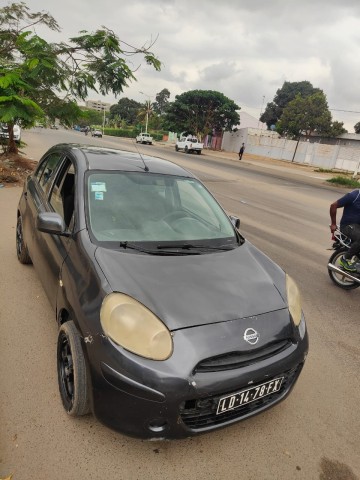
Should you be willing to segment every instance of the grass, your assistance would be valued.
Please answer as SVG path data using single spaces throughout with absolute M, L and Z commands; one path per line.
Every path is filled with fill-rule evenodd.
M 333 173 L 333 169 L 326 169 L 322 168 L 318 168 L 314 170 L 315 172 L 328 173 Z
M 327 180 L 326 181 L 333 184 L 343 186 L 356 188 L 360 188 L 360 182 L 354 178 L 350 178 L 343 176 L 338 175 L 340 176 L 333 177 Z

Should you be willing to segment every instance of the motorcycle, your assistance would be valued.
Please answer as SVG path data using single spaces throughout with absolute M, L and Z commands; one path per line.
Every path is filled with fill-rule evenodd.
M 360 287 L 360 260 L 359 256 L 354 256 L 356 272 L 349 272 L 343 269 L 340 263 L 341 256 L 349 249 L 352 240 L 342 233 L 338 227 L 333 234 L 334 242 L 332 246 L 334 252 L 329 259 L 327 267 L 328 267 L 328 272 L 331 279 L 336 285 L 345 290 L 351 290 Z

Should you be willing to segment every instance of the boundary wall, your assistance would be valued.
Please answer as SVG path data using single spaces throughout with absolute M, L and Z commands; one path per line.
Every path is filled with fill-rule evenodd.
M 354 146 L 352 147 L 341 145 L 332 145 L 317 143 L 312 143 L 305 141 L 297 141 L 280 138 L 275 132 L 246 128 L 233 133 L 226 132 L 223 137 L 222 146 L 223 151 L 238 152 L 242 143 L 245 143 L 247 153 L 295 163 L 311 165 L 319 168 L 340 170 L 354 172 L 356 175 L 360 170 L 360 142 L 358 147 Z

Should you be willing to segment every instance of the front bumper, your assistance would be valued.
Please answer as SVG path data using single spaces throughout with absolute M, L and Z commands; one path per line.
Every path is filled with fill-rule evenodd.
M 252 360 L 246 354 L 247 362 L 234 368 L 215 367 L 207 368 L 197 368 L 203 359 L 216 356 L 221 350 L 222 338 L 228 347 L 228 351 L 233 351 L 231 343 L 238 344 L 241 321 L 175 331 L 174 340 L 174 356 L 164 362 L 148 361 L 121 349 L 121 356 L 117 355 L 119 348 L 106 338 L 102 337 L 98 344 L 87 345 L 92 383 L 92 401 L 93 413 L 102 423 L 115 430 L 130 436 L 147 439 L 173 439 L 184 438 L 224 427 L 259 413 L 279 403 L 290 393 L 302 369 L 308 350 L 308 338 L 306 330 L 302 338 L 298 337 L 296 341 L 278 342 L 283 346 L 269 355 L 264 355 Z M 279 391 L 237 408 L 218 415 L 216 411 L 219 400 L 225 395 L 234 393 L 267 382 L 280 376 L 285 378 Z M 95 347 L 92 353 L 97 352 L 95 357 L 88 350 Z M 279 316 L 284 315 L 279 312 L 274 312 Z M 204 340 L 204 331 L 208 337 Z

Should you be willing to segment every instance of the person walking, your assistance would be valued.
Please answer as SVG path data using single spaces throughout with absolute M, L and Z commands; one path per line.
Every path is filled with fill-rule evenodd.
M 351 260 L 354 255 L 358 255 L 360 251 L 360 188 L 348 193 L 330 205 L 330 214 L 331 222 L 330 229 L 333 234 L 337 227 L 336 220 L 336 213 L 338 208 L 343 208 L 343 213 L 340 222 L 340 228 L 341 232 L 351 239 L 351 244 L 349 250 L 344 253 L 340 260 L 340 265 L 346 270 L 350 272 L 357 272 L 355 265 Z
M 245 149 L 245 146 L 243 142 L 239 152 L 239 160 L 241 160 Z

